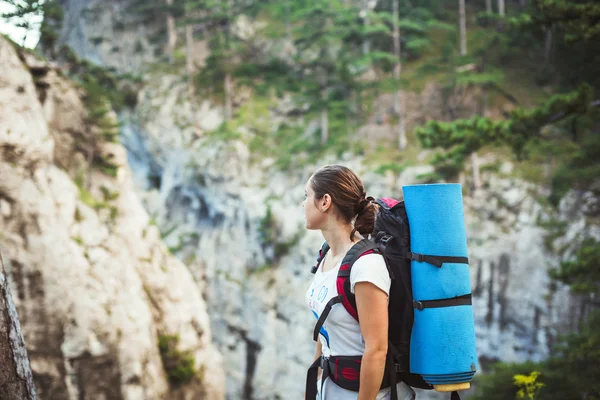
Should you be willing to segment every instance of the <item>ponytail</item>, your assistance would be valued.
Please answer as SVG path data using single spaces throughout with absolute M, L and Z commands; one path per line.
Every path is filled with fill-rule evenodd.
M 357 206 L 357 212 L 354 224 L 354 228 L 350 235 L 350 239 L 354 241 L 354 236 L 357 231 L 362 235 L 366 237 L 368 235 L 373 232 L 376 218 L 379 207 L 372 196 L 361 199 Z

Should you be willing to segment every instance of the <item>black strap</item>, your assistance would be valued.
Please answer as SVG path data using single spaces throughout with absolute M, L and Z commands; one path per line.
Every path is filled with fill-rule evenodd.
M 468 305 L 472 305 L 472 300 L 471 293 L 468 294 L 451 298 L 435 300 L 421 300 L 419 301 L 413 300 L 413 305 L 415 309 L 422 310 L 428 308 L 435 308 L 455 306 Z
M 314 329 L 313 336 L 314 341 L 317 341 L 320 330 L 324 323 L 327 317 L 331 310 L 332 306 L 343 301 L 343 297 L 340 295 L 332 298 L 326 305 L 316 324 Z
M 321 394 L 321 400 L 325 400 L 325 395 L 323 391 L 325 381 L 331 376 L 331 369 L 328 360 L 323 357 L 321 357 L 321 365 L 322 371 L 321 382 L 321 386 L 320 390 Z
M 344 270 L 340 270 L 337 277 L 343 277 L 350 276 L 351 266 L 366 252 L 372 250 L 379 251 L 380 245 L 368 239 L 362 239 L 362 240 L 354 244 L 346 254 L 342 260 L 341 265 L 349 264 L 350 268 Z
M 409 367 L 406 357 L 403 357 L 399 351 L 394 344 L 390 341 L 388 341 L 388 354 L 390 354 L 395 362 L 394 366 L 395 372 L 399 373 L 409 371 Z
M 457 391 L 453 391 L 451 394 L 450 400 L 460 400 L 460 397 Z
M 318 369 L 321 365 L 321 357 L 318 357 L 309 368 L 307 373 L 306 386 L 305 393 L 306 391 L 306 400 L 316 400 L 317 396 L 317 387 Z
M 316 261 L 317 261 L 315 265 L 311 269 L 311 273 L 315 274 L 318 269 L 321 262 L 325 256 L 325 255 L 329 249 L 329 246 L 327 242 L 324 242 L 320 250 L 319 249 L 319 254 Z
M 386 358 L 386 369 L 388 373 L 389 381 L 391 392 L 391 396 L 390 400 L 398 400 L 398 396 L 396 384 L 397 383 L 396 378 L 396 370 L 392 356 L 389 351 Z
M 468 264 L 469 262 L 467 257 L 442 256 L 432 255 L 425 255 L 417 253 L 411 252 L 407 252 L 407 259 L 412 260 L 419 262 L 425 262 L 433 265 L 441 269 L 443 263 L 457 263 Z

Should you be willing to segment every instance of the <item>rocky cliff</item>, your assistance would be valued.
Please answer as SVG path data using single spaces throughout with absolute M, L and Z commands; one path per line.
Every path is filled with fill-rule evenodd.
M 224 380 L 221 356 L 213 344 L 211 327 L 205 301 L 184 264 L 171 254 L 161 240 L 158 227 L 153 224 L 133 188 L 125 150 L 119 143 L 96 139 L 102 135 L 98 127 L 92 125 L 84 103 L 86 93 L 51 66 L 26 53 L 19 54 L 4 38 L 0 39 L 0 241 L 40 399 L 193 399 L 202 398 L 219 399 L 224 397 Z
M 195 361 L 199 364 L 213 356 L 209 341 L 222 353 L 228 399 L 285 399 L 302 397 L 305 373 L 314 351 L 311 335 L 314 319 L 304 303 L 304 295 L 312 277 L 309 272 L 322 239 L 317 232 L 305 232 L 301 205 L 305 181 L 319 165 L 339 161 L 353 168 L 365 179 L 369 195 L 399 197 L 401 185 L 419 182 L 419 176 L 432 170 L 419 161 L 399 174 L 376 175 L 362 158 L 350 154 L 327 158 L 286 173 L 274 167 L 276 156 L 255 160 L 243 139 L 222 140 L 197 133 L 214 131 L 223 121 L 223 108 L 201 97 L 193 119 L 182 72 L 152 73 L 142 65 L 152 60 L 151 53 L 130 53 L 109 46 L 121 42 L 121 49 L 147 39 L 139 26 L 117 23 L 127 16 L 116 1 L 98 12 L 98 0 L 65 0 L 66 19 L 61 31 L 61 42 L 70 44 L 78 55 L 109 67 L 144 75 L 144 86 L 138 96 L 136 109 L 120 113 L 121 141 L 125 147 L 134 185 L 129 184 L 125 157 L 120 146 L 110 145 L 119 161 L 118 177 L 110 179 L 93 170 L 88 191 L 108 205 L 97 210 L 77 199 L 82 193 L 68 173 L 51 164 L 53 155 L 69 136 L 29 129 L 28 144 L 18 151 L 32 155 L 12 161 L 22 172 L 12 190 L 24 194 L 21 201 L 2 199 L 3 218 L 11 221 L 11 248 L 36 246 L 27 257 L 44 257 L 44 261 L 80 254 L 79 264 L 59 265 L 41 275 L 46 285 L 55 285 L 43 292 L 46 305 L 57 295 L 56 287 L 69 288 L 68 298 L 79 298 L 64 312 L 30 314 L 41 304 L 19 294 L 25 330 L 47 330 L 39 336 L 57 338 L 45 348 L 59 353 L 43 358 L 47 381 L 55 385 L 60 374 L 92 374 L 100 367 L 87 359 L 102 349 L 107 369 L 121 374 L 111 379 L 127 382 L 131 375 L 138 390 L 148 380 L 164 392 L 168 383 L 152 368 L 136 374 L 146 363 L 138 365 L 142 352 L 158 363 L 156 332 L 180 332 L 183 349 L 198 349 Z M 469 179 L 463 178 L 478 351 L 482 371 L 493 361 L 539 360 L 548 357 L 553 338 L 560 329 L 577 324 L 580 302 L 565 289 L 551 284 L 547 271 L 559 261 L 547 249 L 539 219 L 557 218 L 567 223 L 561 240 L 567 244 L 582 230 L 595 230 L 584 218 L 585 198 L 574 195 L 564 199 L 558 216 L 551 216 L 537 200 L 545 191 L 516 177 L 515 166 L 492 153 L 482 155 L 481 164 L 498 166 L 482 172 L 483 188 L 471 192 Z M 432 84 L 419 94 L 407 94 L 407 125 L 439 116 L 441 94 Z M 49 101 L 21 114 L 42 127 L 68 123 L 56 132 L 74 132 L 77 118 L 55 116 L 72 114 L 70 105 L 59 109 Z M 131 322 L 123 317 L 137 304 L 147 315 L 147 347 L 125 345 L 128 335 L 115 333 Z M 118 338 L 103 341 L 96 335 L 76 336 L 90 328 L 72 327 L 65 315 L 81 311 L 88 325 L 103 315 L 101 331 Z M 394 133 L 375 115 L 368 125 L 358 130 L 360 135 L 384 140 Z M 219 362 L 206 362 L 205 382 L 220 388 Z M 49 225 L 54 232 L 52 246 L 27 239 Z M 40 206 L 41 190 L 74 199 L 68 209 L 62 200 L 47 200 L 49 205 Z M 37 265 L 10 252 L 14 272 Z M 65 177 L 65 189 L 46 182 L 47 170 Z M 74 347 L 85 354 L 84 362 L 66 363 L 68 351 Z M 104 257 L 129 260 L 131 281 L 122 277 L 125 263 L 108 263 Z M 103 221 L 113 202 L 118 209 L 118 223 Z M 47 210 L 56 210 L 49 222 L 29 222 L 33 215 L 46 215 Z M 18 293 L 25 293 L 19 282 L 30 275 L 19 271 L 13 274 Z M 32 176 L 19 159 L 44 167 Z M 167 256 L 161 238 L 187 267 Z M 123 352 L 96 346 L 96 342 L 116 343 Z M 86 298 L 102 298 L 111 305 L 111 315 L 100 304 Z M 102 184 L 121 194 L 107 201 Z M 61 345 L 74 334 L 80 347 Z M 390 108 L 390 99 L 380 98 L 377 109 Z M 134 349 L 138 356 L 130 355 L 135 368 L 121 359 Z M 272 114 L 269 123 L 280 124 L 282 116 Z M 52 323 L 60 317 L 66 320 L 59 329 Z M 101 32 L 107 43 L 91 40 Z M 90 19 L 86 9 L 101 13 Z M 59 307 L 64 307 L 65 297 L 61 291 Z M 62 245 L 71 249 L 55 255 Z M 203 293 L 206 309 L 197 294 Z M 418 398 L 436 397 L 423 393 Z M 180 303 L 178 312 L 169 312 Z M 35 345 L 31 354 L 36 361 Z

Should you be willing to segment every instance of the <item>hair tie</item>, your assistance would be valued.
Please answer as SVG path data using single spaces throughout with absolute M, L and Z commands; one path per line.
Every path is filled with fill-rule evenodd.
M 359 202 L 357 209 L 357 214 L 362 214 L 366 208 L 368 204 L 372 203 L 375 199 L 373 197 L 369 196 L 367 198 L 363 197 Z

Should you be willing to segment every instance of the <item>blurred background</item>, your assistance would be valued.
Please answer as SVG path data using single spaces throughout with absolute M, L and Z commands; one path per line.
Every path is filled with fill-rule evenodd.
M 600 228 L 600 2 L 586 0 L 0 0 L 0 171 L 0 248 L 25 342 L 39 399 L 301 399 L 314 348 L 311 336 L 314 320 L 304 300 L 321 237 L 319 232 L 305 231 L 302 205 L 305 181 L 321 164 L 340 163 L 353 169 L 363 178 L 369 195 L 402 198 L 401 186 L 414 183 L 457 182 L 462 184 L 468 237 L 479 369 L 467 399 L 600 399 Z M 418 399 L 448 398 L 421 390 Z

